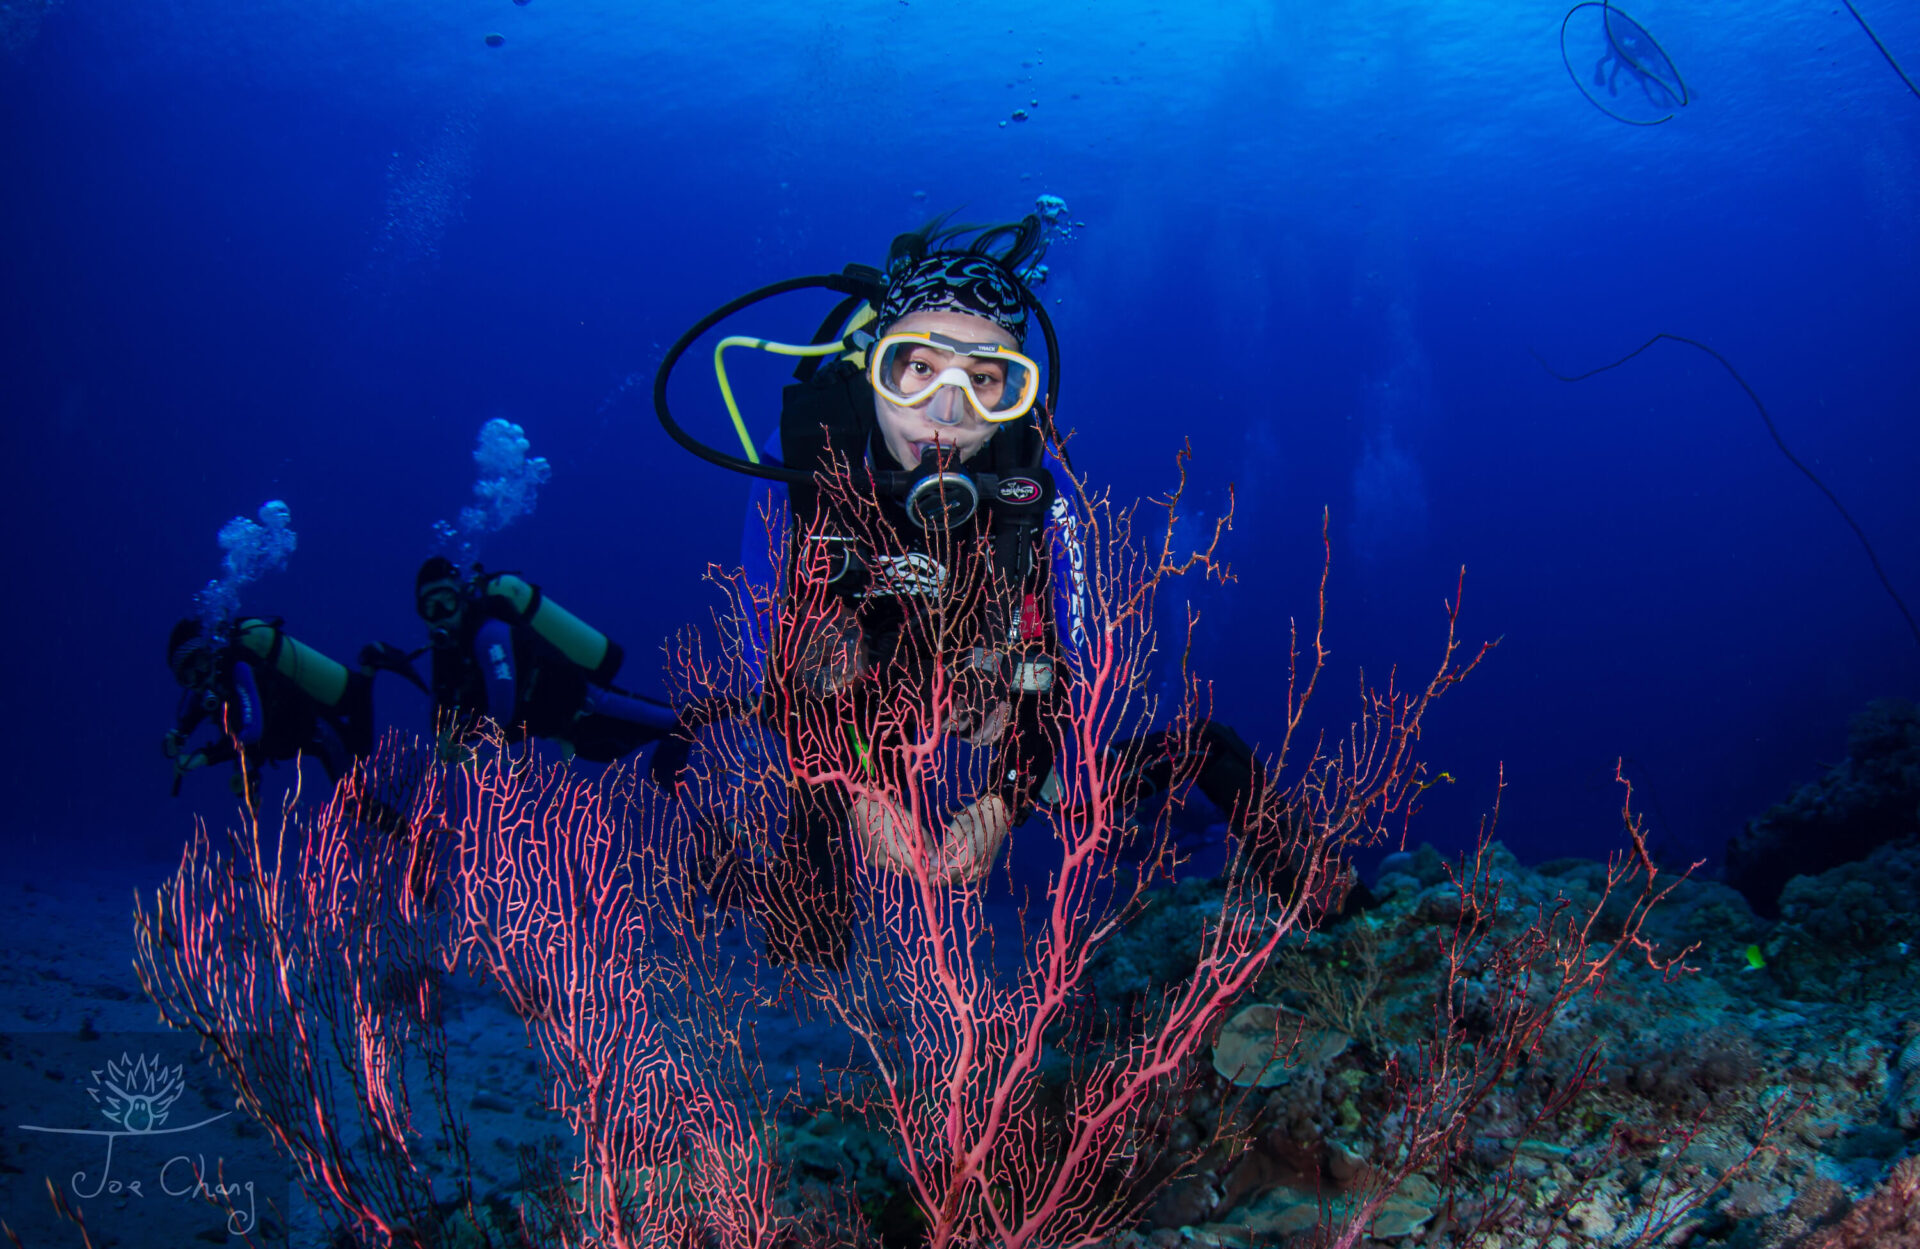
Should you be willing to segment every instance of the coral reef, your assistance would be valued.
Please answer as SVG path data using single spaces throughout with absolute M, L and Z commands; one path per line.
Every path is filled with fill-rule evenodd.
M 1892 978 L 1864 979 L 1845 993 L 1832 977 L 1789 968 L 1801 947 L 1833 939 L 1864 874 L 1893 875 L 1882 863 L 1912 851 L 1886 846 L 1873 860 L 1796 882 L 1797 918 L 1765 925 L 1724 885 L 1685 881 L 1646 925 L 1668 949 L 1693 944 L 1692 973 L 1672 979 L 1623 960 L 1602 992 L 1572 997 L 1532 1050 L 1466 1117 L 1461 1156 L 1409 1176 L 1366 1217 L 1364 1244 L 1485 1247 L 1473 1229 L 1497 1226 L 1508 1244 L 1590 1247 L 1679 1242 L 1744 1249 L 1831 1249 L 1920 1243 L 1908 1223 L 1920 1176 L 1910 1155 L 1920 1126 L 1920 1006 Z M 1227 1019 L 1189 1097 L 1164 1121 L 1168 1185 L 1117 1246 L 1322 1244 L 1375 1193 L 1405 1120 L 1384 1074 L 1431 1030 L 1447 939 L 1474 899 L 1426 846 L 1375 883 L 1376 906 L 1286 942 L 1239 1010 Z M 845 1098 L 795 1099 L 775 1113 L 785 1176 L 773 1197 L 798 1244 L 862 1225 L 874 1244 L 916 1245 L 926 1230 L 884 1124 L 847 1114 Z M 1118 1018 L 1187 974 L 1220 886 L 1200 880 L 1161 890 L 1105 951 L 1072 1027 L 1056 1034 L 1059 1050 L 1104 1043 L 1076 1021 Z M 1495 938 L 1516 934 L 1559 898 L 1617 917 L 1601 900 L 1606 867 L 1573 859 L 1525 867 L 1496 844 L 1482 857 L 1500 899 Z M 454 1076 L 453 1092 L 478 1120 L 551 1104 L 536 1062 Z M 1837 955 L 1877 968 L 1898 957 L 1897 925 L 1858 929 Z M 504 1226 L 529 1189 L 477 1189 L 465 1210 Z M 1491 1026 L 1484 981 L 1468 975 L 1453 1001 L 1470 1028 Z M 1254 1078 L 1246 1059 L 1223 1058 L 1234 1043 L 1274 1060 L 1266 1078 Z M 497 1010 L 476 994 L 459 1005 L 468 1014 Z M 1065 1091 L 1050 1077 L 1036 1094 L 1044 1101 Z M 556 1135 L 548 1146 L 563 1157 L 579 1147 Z M 546 1134 L 563 1125 L 550 1113 L 531 1126 Z M 1744 953 L 1750 943 L 1771 951 L 1758 967 Z
M 1788 882 L 1780 901 L 1781 921 L 1770 929 L 1761 944 L 1770 977 L 1790 996 L 1811 1000 L 1864 1003 L 1869 1000 L 1911 1006 L 1915 1003 L 1913 950 L 1920 933 L 1920 840 L 1907 839 L 1877 848 L 1862 862 L 1844 864 L 1819 875 L 1797 876 Z
M 1769 1249 L 1914 1244 L 1905 1213 L 1920 1179 L 1907 1157 L 1920 1122 L 1920 1004 L 1892 970 L 1902 954 L 1911 847 L 1885 847 L 1869 861 L 1794 882 L 1787 901 L 1793 918 L 1769 926 L 1733 890 L 1712 881 L 1686 881 L 1647 925 L 1667 949 L 1693 946 L 1690 974 L 1668 979 L 1623 962 L 1604 992 L 1574 1001 L 1542 1038 L 1538 1052 L 1471 1116 L 1469 1153 L 1457 1167 L 1419 1176 L 1368 1231 L 1376 1243 L 1469 1245 L 1464 1231 L 1496 1212 L 1509 1244 L 1632 1245 L 1673 1212 L 1698 1204 L 1679 1224 L 1687 1243 Z M 1152 1208 L 1139 1237 L 1146 1244 L 1308 1244 L 1364 1190 L 1395 1129 L 1380 1073 L 1391 1056 L 1416 1040 L 1436 1001 L 1436 951 L 1462 902 L 1432 847 L 1423 847 L 1375 884 L 1378 906 L 1285 945 L 1235 1021 L 1222 1030 L 1224 1059 L 1170 1132 L 1174 1147 L 1213 1142 Z M 1122 1003 L 1162 976 L 1178 976 L 1209 886 L 1193 881 L 1173 889 L 1106 952 L 1096 977 L 1102 993 Z M 1527 868 L 1495 847 L 1503 924 L 1517 924 L 1562 893 L 1578 908 L 1595 904 L 1603 865 L 1572 859 Z M 1848 924 L 1869 878 L 1884 885 L 1876 922 Z M 1262 1075 L 1245 1050 L 1262 1027 L 1274 1044 L 1275 1068 Z M 1336 1050 L 1320 1040 L 1337 1019 L 1350 1043 Z M 1572 1084 L 1579 1093 L 1550 1115 L 1541 1110 Z M 1749 943 L 1768 951 L 1759 967 L 1745 955 Z M 1817 947 L 1829 954 L 1821 969 L 1804 962 Z M 1247 1070 L 1239 1083 L 1217 1072 Z
M 1844 863 L 1862 859 L 1878 846 L 1920 833 L 1920 712 L 1904 698 L 1875 700 L 1850 723 L 1846 758 L 1753 821 L 1727 844 L 1726 877 L 1763 917 L 1774 918 L 1788 882 L 1795 876 L 1817 874 Z

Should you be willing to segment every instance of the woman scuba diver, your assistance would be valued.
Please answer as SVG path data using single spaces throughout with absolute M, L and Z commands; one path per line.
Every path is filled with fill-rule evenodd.
M 932 726 L 989 754 L 984 783 L 946 821 L 927 874 L 953 883 L 980 879 L 993 865 L 1012 825 L 1056 794 L 1057 722 L 1086 641 L 1087 565 L 1068 463 L 1050 418 L 1059 383 L 1057 341 L 1044 308 L 1024 277 L 1045 251 L 1044 223 L 1032 215 L 1013 225 L 951 228 L 943 218 L 894 240 L 884 272 L 851 265 L 843 274 L 776 283 L 725 305 L 695 325 L 670 348 L 655 379 L 655 409 L 670 435 L 706 460 L 759 479 L 749 507 L 742 559 L 750 598 L 772 610 L 742 612 L 741 654 L 762 695 L 758 716 L 782 738 L 791 775 L 786 831 L 770 863 L 723 854 L 710 887 L 724 902 L 743 891 L 762 918 L 772 959 L 842 965 L 853 914 L 849 834 L 871 864 L 894 872 L 914 872 L 914 792 L 925 759 L 908 739 Z M 700 443 L 676 422 L 666 402 L 672 368 L 699 337 L 754 302 L 810 286 L 845 295 L 808 345 L 729 336 L 715 350 L 717 378 L 745 454 L 736 457 Z M 738 346 L 802 358 L 795 383 L 784 388 L 778 436 L 759 446 L 748 436 L 724 368 L 724 352 Z M 1236 734 L 1206 733 L 1201 778 L 1232 777 L 1215 801 L 1240 803 L 1260 772 Z M 1047 344 L 1047 371 L 1025 349 L 1036 326 Z M 1130 777 L 1144 795 L 1158 777 Z

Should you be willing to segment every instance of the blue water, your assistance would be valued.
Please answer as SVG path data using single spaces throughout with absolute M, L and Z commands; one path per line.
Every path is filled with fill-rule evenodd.
M 1920 108 L 1844 9 L 1800 0 L 1713 7 L 1641 0 L 1630 10 L 1665 46 L 1695 98 L 1664 126 L 1622 126 L 1583 100 L 1560 61 L 1561 4 L 1463 3 L 942 5 L 923 0 L 806 5 L 107 3 L 0 3 L 0 397 L 6 434 L 8 843 L 69 861 L 170 861 L 196 812 L 224 821 L 231 803 L 218 776 L 196 775 L 176 802 L 157 745 L 175 706 L 161 642 L 218 565 L 218 527 L 276 496 L 290 503 L 301 543 L 288 568 L 247 589 L 245 603 L 343 660 L 372 638 L 420 644 L 409 588 L 435 522 L 467 503 L 474 432 L 490 416 L 518 421 L 555 470 L 535 514 L 489 540 L 483 558 L 526 574 L 628 647 L 627 683 L 656 692 L 659 646 L 716 603 L 702 572 L 734 556 L 747 486 L 674 448 L 643 403 L 659 350 L 707 308 L 765 281 L 882 259 L 887 239 L 941 209 L 1011 219 L 1052 193 L 1086 226 L 1053 251 L 1047 295 L 1064 343 L 1062 412 L 1079 468 L 1124 499 L 1163 492 L 1190 441 L 1192 506 L 1217 517 L 1234 490 L 1233 586 L 1200 593 L 1199 667 L 1216 678 L 1219 714 L 1259 741 L 1279 732 L 1286 619 L 1311 612 L 1323 508 L 1334 539 L 1326 716 L 1348 714 L 1357 669 L 1424 674 L 1438 660 L 1444 602 L 1467 567 L 1466 638 L 1505 637 L 1491 661 L 1433 714 L 1424 749 L 1460 783 L 1434 790 L 1413 836 L 1464 846 L 1505 771 L 1502 835 L 1525 858 L 1601 853 L 1618 843 L 1614 761 L 1624 756 L 1674 854 L 1715 856 L 1730 833 L 1842 752 L 1846 718 L 1870 699 L 1920 687 L 1920 649 L 1834 509 L 1780 456 L 1742 393 L 1714 362 L 1671 343 L 1577 388 L 1548 378 L 1528 350 L 1568 373 L 1607 363 L 1661 330 L 1705 339 L 1763 395 L 1789 444 L 1852 509 L 1903 596 L 1920 604 Z M 1862 9 L 1895 54 L 1920 65 L 1920 7 L 1877 1 Z M 425 700 L 383 681 L 381 718 L 420 726 Z M 820 306 L 769 307 L 754 332 L 804 333 Z M 687 383 L 688 420 L 725 437 L 707 385 Z M 774 372 L 746 400 L 771 421 Z

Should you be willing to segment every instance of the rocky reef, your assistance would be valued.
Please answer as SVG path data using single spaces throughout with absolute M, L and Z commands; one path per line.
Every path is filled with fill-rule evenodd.
M 1839 865 L 1863 859 L 1877 847 L 1920 833 L 1920 712 L 1904 698 L 1876 700 L 1850 722 L 1846 758 L 1747 825 L 1745 830 L 1728 841 L 1725 857 L 1727 882 L 1744 894 L 1759 914 L 1770 919 L 1780 914 L 1783 892 L 1794 877 L 1817 875 Z

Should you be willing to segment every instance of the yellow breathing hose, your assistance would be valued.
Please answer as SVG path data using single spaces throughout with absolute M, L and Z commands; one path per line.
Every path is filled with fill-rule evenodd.
M 735 335 L 724 338 L 715 347 L 714 364 L 720 392 L 749 462 L 759 465 L 760 459 L 743 420 L 730 385 L 723 359 L 723 352 L 731 347 L 749 347 L 791 357 L 820 357 L 847 351 L 846 340 L 814 345 L 798 345 L 779 343 L 755 337 Z

